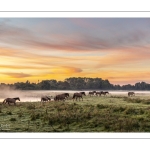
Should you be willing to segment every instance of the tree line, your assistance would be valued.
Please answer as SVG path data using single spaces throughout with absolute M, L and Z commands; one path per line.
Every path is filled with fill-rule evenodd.
M 26 82 L 17 82 L 13 84 L 8 84 L 2 83 L 0 84 L 0 88 L 8 87 L 21 90 L 150 90 L 150 84 L 143 82 L 139 82 L 134 85 L 129 84 L 125 85 L 115 85 L 111 84 L 108 80 L 104 80 L 100 78 L 96 78 L 78 77 L 70 77 L 72 78 L 67 78 L 63 81 L 58 81 L 53 79 L 51 80 L 42 80 L 41 82 L 35 83 L 31 83 L 31 82 L 27 80 Z

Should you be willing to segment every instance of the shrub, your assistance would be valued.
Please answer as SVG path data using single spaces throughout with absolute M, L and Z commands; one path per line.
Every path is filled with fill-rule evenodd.
M 32 105 L 29 105 L 28 104 L 27 109 L 35 109 L 35 105 L 31 104 Z
M 6 114 L 8 115 L 12 115 L 12 112 L 11 111 L 7 111 Z
M 16 118 L 10 118 L 10 121 L 16 121 Z
M 40 114 L 38 113 L 34 114 L 36 113 L 32 113 L 31 117 L 31 121 L 33 121 L 40 118 Z
M 18 117 L 22 117 L 23 115 L 23 113 L 22 112 L 18 112 Z
M 106 108 L 108 107 L 101 104 L 97 104 L 96 107 L 100 109 Z
M 137 114 L 137 110 L 133 109 L 135 108 L 129 108 L 129 107 L 125 109 L 125 114 Z

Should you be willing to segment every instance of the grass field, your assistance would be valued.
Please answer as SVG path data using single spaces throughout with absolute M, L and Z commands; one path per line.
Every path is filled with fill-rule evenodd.
M 129 97 L 122 95 L 112 95 L 108 96 L 104 96 L 98 97 L 94 96 L 92 97 L 88 96 L 84 96 L 83 101 L 79 101 L 67 100 L 65 102 L 61 101 L 57 102 L 53 101 L 47 102 L 41 103 L 43 102 L 17 102 L 16 106 L 13 105 L 9 106 L 10 105 L 0 103 L 0 131 L 3 132 L 150 132 L 150 96 L 145 96 L 141 95 L 137 96 Z

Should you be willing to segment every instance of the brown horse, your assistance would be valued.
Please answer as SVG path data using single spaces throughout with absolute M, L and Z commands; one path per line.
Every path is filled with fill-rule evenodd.
M 64 94 L 58 94 L 60 95 L 56 95 L 54 98 L 54 101 L 58 101 L 61 100 L 65 101 L 66 97 L 66 95 Z
M 10 103 L 14 103 L 15 106 L 16 104 L 16 100 L 19 100 L 20 102 L 20 98 L 18 97 L 14 97 L 16 98 L 8 98 L 4 99 L 3 104 L 9 103 L 7 104 L 10 105 Z
M 90 97 L 91 96 L 94 96 L 95 93 L 96 95 L 96 91 L 91 91 L 93 92 L 89 92 Z
M 106 92 L 102 91 L 100 92 L 100 96 L 103 95 L 105 96 L 110 93 L 107 91 Z
M 80 92 L 81 94 L 86 96 L 85 92 Z
M 83 101 L 83 98 L 81 93 L 74 93 L 73 96 L 72 100 L 73 98 L 73 102 L 76 97 L 76 102 L 79 97 L 79 101 L 81 97 L 82 101 Z
M 96 96 L 101 96 L 101 92 L 96 92 Z
M 50 97 L 46 96 L 42 96 L 41 99 L 41 101 L 44 101 L 42 102 L 46 101 L 50 101 L 52 99 Z
M 135 93 L 133 92 L 128 92 L 128 96 L 135 96 Z
M 60 95 L 65 95 L 65 98 L 68 99 L 69 97 L 69 93 L 64 93 Z

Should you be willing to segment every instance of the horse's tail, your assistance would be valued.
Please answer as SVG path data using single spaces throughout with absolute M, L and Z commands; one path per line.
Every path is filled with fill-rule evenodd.
M 6 99 L 4 99 L 3 104 L 6 103 Z
M 75 97 L 75 94 L 74 94 L 72 99 L 76 98 Z

